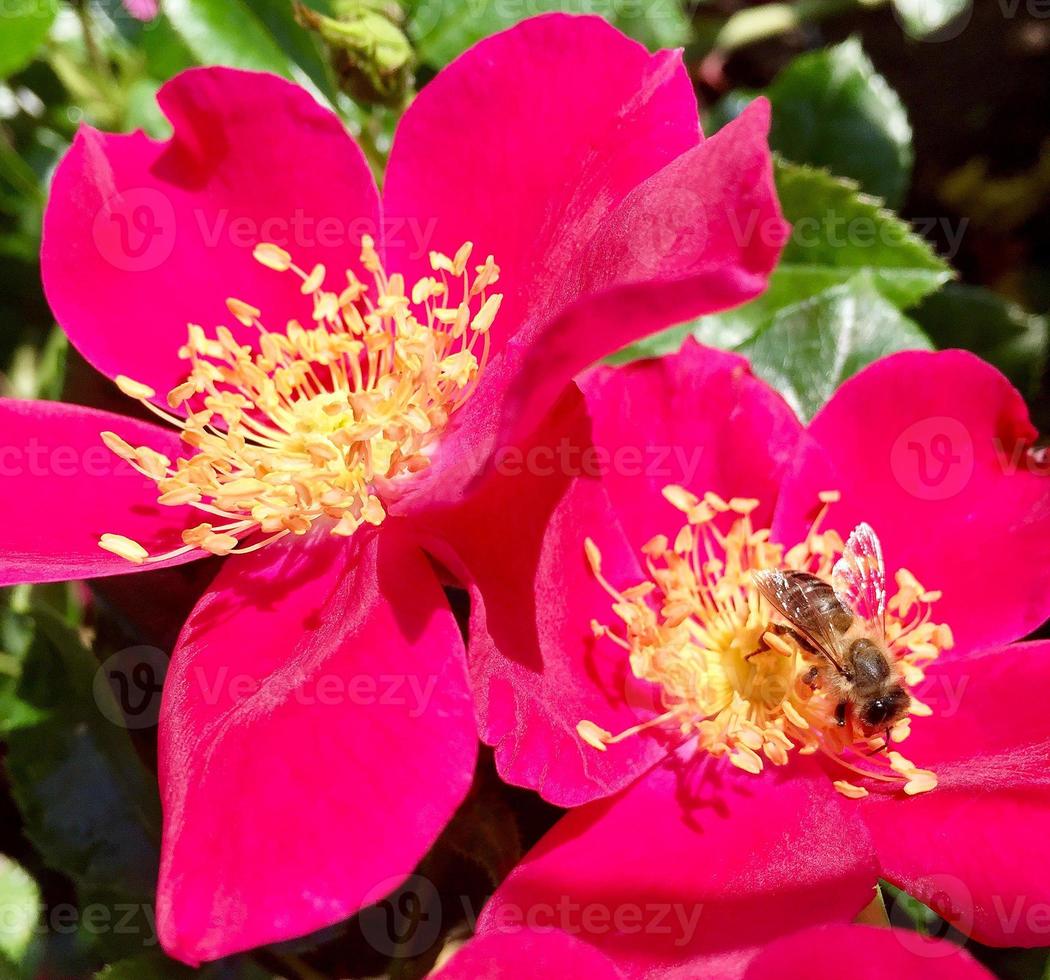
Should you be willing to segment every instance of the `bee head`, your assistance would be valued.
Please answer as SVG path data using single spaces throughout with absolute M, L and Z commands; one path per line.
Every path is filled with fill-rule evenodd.
M 891 724 L 902 716 L 910 704 L 910 698 L 906 691 L 900 685 L 896 685 L 883 694 L 865 702 L 860 713 L 860 720 L 865 727 L 871 729 L 877 729 Z

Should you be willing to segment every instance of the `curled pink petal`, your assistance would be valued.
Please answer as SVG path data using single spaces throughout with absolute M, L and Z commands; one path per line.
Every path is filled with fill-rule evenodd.
M 476 391 L 443 435 L 443 449 L 403 505 L 421 507 L 457 501 L 468 483 L 501 446 L 526 438 L 575 373 L 633 339 L 688 318 L 741 303 L 763 290 L 787 231 L 775 198 L 767 140 L 769 107 L 762 101 L 707 142 L 701 140 L 694 98 L 678 53 L 649 54 L 600 20 L 556 14 L 535 18 L 478 45 L 437 77 L 408 112 L 395 138 L 383 200 L 388 217 L 432 216 L 434 245 L 447 250 L 472 240 L 479 255 L 493 254 L 501 267 L 504 300 L 493 335 L 493 355 Z
M 559 376 L 574 374 L 602 356 L 660 328 L 738 305 L 763 292 L 787 236 L 774 185 L 768 144 L 769 104 L 759 98 L 738 118 L 709 139 L 685 153 L 633 190 L 608 217 L 580 262 L 580 286 L 560 317 L 538 321 L 515 338 L 511 361 L 518 362 L 508 397 L 506 436 L 516 429 L 515 413 L 535 413 L 553 398 Z

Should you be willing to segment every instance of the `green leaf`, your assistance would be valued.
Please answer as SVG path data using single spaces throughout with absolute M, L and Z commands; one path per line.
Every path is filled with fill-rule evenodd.
M 1024 392 L 1033 393 L 1039 386 L 1047 361 L 1049 324 L 1046 317 L 1031 314 L 1000 296 L 983 288 L 959 284 L 949 284 L 944 290 L 927 298 L 912 314 L 938 347 L 959 347 L 972 351 L 996 366 Z
M 95 975 L 95 980 L 184 980 L 189 980 L 194 974 L 190 968 L 175 963 L 157 951 L 120 960 L 110 964 Z
M 915 39 L 924 39 L 936 34 L 958 19 L 970 9 L 972 0 L 893 0 L 894 13 L 907 35 Z M 956 36 L 954 30 L 949 36 Z
M 642 357 L 658 356 L 676 351 L 689 333 L 707 345 L 735 349 L 769 326 L 778 312 L 865 273 L 885 300 L 903 311 L 939 288 L 953 276 L 952 270 L 902 219 L 883 208 L 877 200 L 859 193 L 855 184 L 822 171 L 776 159 L 775 178 L 784 215 L 793 225 L 791 237 L 763 295 L 735 309 L 702 318 L 637 342 L 609 358 L 611 363 L 622 363 Z M 741 234 L 761 234 L 763 229 L 743 227 Z
M 611 19 L 615 26 L 651 50 L 680 47 L 688 43 L 692 36 L 692 25 L 680 0 L 637 0 L 633 3 L 619 1 L 612 4 L 613 15 Z
M 436 68 L 444 66 L 480 39 L 510 26 L 526 16 L 525 10 L 517 5 L 484 2 L 486 0 L 409 0 L 405 5 L 408 18 L 407 29 L 421 61 Z M 530 13 L 540 14 L 558 9 L 558 0 L 537 0 L 529 9 Z
M 95 980 L 193 980 L 270 980 L 273 975 L 244 956 L 231 957 L 194 969 L 172 960 L 159 951 L 155 950 L 111 963 L 95 975 Z
M 32 618 L 5 607 L 0 614 L 0 736 L 15 728 L 28 726 L 47 718 L 47 711 L 38 709 L 20 697 L 18 691 L 26 660 L 34 642 L 36 629 Z M 6 593 L 11 596 L 30 587 L 22 586 Z
M 288 23 L 277 7 L 277 0 L 265 0 L 260 4 L 250 4 L 243 0 L 165 0 L 163 11 L 168 21 L 193 55 L 203 64 L 215 64 L 276 73 L 295 80 L 331 102 L 332 88 L 326 69 L 317 62 L 318 55 L 314 41 L 294 23 Z M 273 30 L 279 30 L 279 39 L 274 35 Z
M 206 64 L 216 64 L 272 72 L 290 77 L 290 62 L 261 23 L 241 0 L 165 0 L 164 12 L 174 29 L 197 59 Z
M 49 611 L 34 608 L 30 615 L 34 629 L 17 688 L 17 696 L 24 706 L 22 716 L 7 733 L 8 751 L 6 763 L 14 795 L 24 818 L 26 834 L 50 866 L 71 876 L 81 889 L 151 901 L 155 882 L 159 828 L 159 805 L 155 782 L 142 765 L 126 731 L 107 720 L 95 698 L 110 695 L 107 685 L 92 686 L 99 664 L 79 640 L 76 633 Z M 108 706 L 110 717 L 118 714 L 115 706 Z
M 772 104 L 771 147 L 792 161 L 828 168 L 833 173 L 856 180 L 863 191 L 881 197 L 893 207 L 900 204 L 908 185 L 913 159 L 911 129 L 903 106 L 894 91 L 875 70 L 856 39 L 851 39 L 837 46 L 802 55 L 780 73 L 766 92 Z
M 0 855 L 0 907 L 3 911 L 3 918 L 0 922 L 0 952 L 7 961 L 16 964 L 23 963 L 32 946 L 36 934 L 42 906 L 40 889 L 32 877 L 17 863 L 5 855 Z
M 6 766 L 12 794 L 23 816 L 24 832 L 48 866 L 68 875 L 75 882 L 81 912 L 75 922 L 78 940 L 109 957 L 129 956 L 157 944 L 153 904 L 157 870 L 160 816 L 156 782 L 142 764 L 126 730 L 107 719 L 121 716 L 112 698 L 108 684 L 93 685 L 100 666 L 93 654 L 82 645 L 76 632 L 49 610 L 31 606 L 32 638 L 24 657 L 15 695 L 21 708 L 8 721 Z
M 414 43 L 420 60 L 436 68 L 445 65 L 482 38 L 505 29 L 530 16 L 566 8 L 562 0 L 540 0 L 527 4 L 481 0 L 408 0 L 404 5 L 408 16 L 408 32 Z M 652 49 L 684 44 L 691 37 L 691 27 L 680 0 L 654 0 L 650 3 L 619 0 L 580 0 L 572 5 L 573 13 L 591 13 L 603 16 L 620 29 Z
M 701 318 L 694 322 L 677 326 L 652 335 L 627 346 L 605 358 L 605 363 L 612 365 L 624 364 L 638 359 L 659 357 L 677 352 L 687 336 L 699 329 L 706 320 L 716 318 Z M 698 336 L 702 341 L 710 346 L 735 346 L 733 342 L 725 343 L 704 340 Z
M 2 24 L 0 31 L 0 78 L 6 78 L 28 65 L 47 37 L 58 10 L 58 3 L 45 0 L 8 0 L 0 17 Z
M 126 90 L 126 104 L 124 123 L 128 130 L 141 129 L 154 139 L 166 139 L 170 137 L 172 129 L 170 122 L 160 109 L 156 99 L 160 84 L 151 79 L 143 78 L 132 83 Z
M 187 46 L 166 16 L 163 13 L 148 24 L 141 27 L 137 42 L 139 49 L 145 57 L 145 69 L 153 79 L 165 80 L 198 63 L 198 60 Z
M 734 310 L 697 320 L 692 332 L 705 343 L 716 337 L 729 346 L 739 345 L 769 324 L 778 311 L 866 273 L 883 297 L 899 309 L 906 310 L 953 278 L 953 271 L 907 223 L 881 206 L 880 201 L 858 192 L 855 184 L 822 171 L 777 159 L 775 167 L 777 190 L 786 219 L 792 224 L 792 233 L 764 294 Z
M 334 102 L 337 94 L 332 71 L 316 35 L 305 29 L 296 21 L 291 0 L 251 0 L 250 8 L 263 24 L 285 55 L 301 69 L 330 102 Z
M 948 928 L 944 920 L 931 909 L 917 899 L 886 881 L 880 879 L 879 884 L 890 925 L 897 928 L 906 928 L 924 936 L 944 937 Z
M 858 191 L 856 184 L 817 169 L 778 160 L 776 164 L 776 187 L 786 219 L 794 226 L 777 271 L 798 282 L 799 293 L 810 294 L 836 281 L 843 282 L 860 271 L 870 271 L 882 295 L 904 310 L 954 277 L 950 266 L 904 221 L 881 206 L 880 202 Z
M 870 363 L 888 354 L 907 349 L 929 349 L 932 345 L 920 328 L 883 297 L 865 273 L 848 282 L 826 290 L 818 295 L 778 311 L 768 327 L 738 349 L 750 359 L 752 370 L 780 392 L 802 419 L 807 420 L 823 405 L 841 383 Z

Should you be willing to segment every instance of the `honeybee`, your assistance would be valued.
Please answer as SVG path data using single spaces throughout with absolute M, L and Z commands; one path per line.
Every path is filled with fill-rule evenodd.
M 842 555 L 833 568 L 830 583 L 808 572 L 775 569 L 756 572 L 753 579 L 760 592 L 788 623 L 790 631 L 806 650 L 821 657 L 823 665 L 811 668 L 803 680 L 815 687 L 818 681 L 838 700 L 835 716 L 838 725 L 845 725 L 848 711 L 852 709 L 866 735 L 889 729 L 907 713 L 912 702 L 902 683 L 901 673 L 887 645 L 885 620 L 886 606 L 885 569 L 880 542 L 870 526 L 862 522 L 850 534 Z

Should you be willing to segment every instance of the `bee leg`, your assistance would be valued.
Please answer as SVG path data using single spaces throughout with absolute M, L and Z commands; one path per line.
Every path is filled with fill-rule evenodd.
M 749 662 L 754 657 L 762 654 L 773 653 L 783 656 L 787 655 L 783 650 L 774 647 L 765 637 L 766 633 L 772 633 L 778 637 L 782 637 L 786 635 L 793 635 L 793 631 L 788 627 L 778 624 L 770 624 L 762 635 L 760 644 L 758 648 L 745 656 L 745 660 Z
M 809 687 L 810 689 L 815 691 L 819 685 L 818 682 L 820 675 L 820 669 L 815 666 L 811 666 L 806 672 L 801 679 L 802 683 Z
M 791 636 L 794 641 L 804 650 L 808 653 L 814 656 L 820 656 L 820 653 L 807 637 L 798 630 L 791 627 L 780 624 L 774 624 L 770 627 L 775 630 L 778 634 Z
M 836 705 L 835 714 L 835 718 L 836 724 L 840 727 L 844 727 L 846 722 L 846 713 L 848 705 L 846 701 L 841 701 Z

